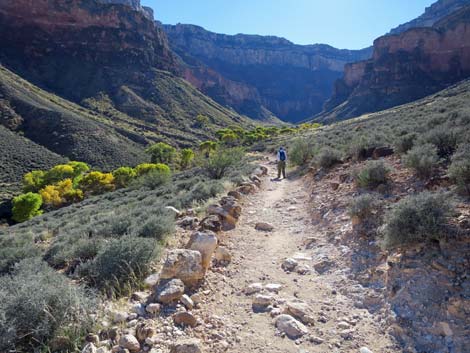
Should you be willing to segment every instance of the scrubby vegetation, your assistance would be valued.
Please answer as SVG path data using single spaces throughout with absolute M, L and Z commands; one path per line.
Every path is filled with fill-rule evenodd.
M 373 195 L 369 194 L 364 194 L 354 198 L 351 202 L 350 207 L 348 212 L 351 217 L 356 219 L 361 222 L 363 222 L 371 218 L 373 214 L 375 209 L 378 205 L 378 201 Z
M 462 144 L 459 148 L 456 154 L 452 157 L 452 162 L 449 168 L 449 175 L 452 181 L 456 184 L 458 192 L 470 198 L 470 144 Z
M 380 186 L 389 183 L 389 178 L 390 168 L 382 161 L 368 161 L 363 168 L 356 172 L 355 179 L 357 186 L 361 188 L 375 189 Z
M 423 242 L 435 240 L 446 239 L 448 232 L 447 228 L 448 220 L 452 210 L 451 202 L 445 194 L 436 194 L 424 192 L 417 195 L 412 195 L 400 201 L 386 214 L 385 218 L 386 222 L 383 230 L 385 247 L 403 246 L 410 243 Z
M 434 145 L 427 143 L 428 144 L 418 145 L 410 149 L 403 158 L 404 165 L 409 168 L 414 170 L 415 174 L 422 179 L 426 179 L 430 177 L 433 173 L 438 164 L 439 160 L 437 149 Z

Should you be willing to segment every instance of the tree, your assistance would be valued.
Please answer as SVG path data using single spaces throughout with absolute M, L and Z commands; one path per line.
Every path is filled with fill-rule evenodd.
M 46 173 L 44 177 L 44 184 L 47 185 L 51 185 L 56 183 L 62 180 L 70 178 L 72 179 L 76 176 L 73 165 L 64 164 L 62 165 L 57 165 L 52 168 L 48 171 Z
M 213 151 L 214 152 L 217 148 L 217 143 L 213 141 L 206 141 L 202 143 L 201 143 L 199 147 L 199 149 L 202 153 L 206 154 L 205 155 L 207 159 Z
M 176 156 L 176 149 L 168 144 L 161 142 L 153 145 L 146 149 L 146 153 L 148 153 L 151 157 L 151 162 L 154 163 L 172 164 Z
M 51 207 L 58 208 L 65 204 L 69 204 L 83 200 L 83 191 L 79 189 L 74 189 L 72 179 L 66 179 L 54 185 L 49 185 L 40 190 L 40 194 L 42 198 L 44 204 Z
M 204 167 L 211 178 L 216 179 L 220 179 L 224 177 L 231 168 L 234 168 L 241 163 L 244 156 L 244 151 L 240 148 L 232 148 L 228 149 L 219 149 L 218 152 L 210 156 L 204 163 Z
M 199 114 L 196 118 L 196 125 L 198 128 L 202 128 L 208 125 L 210 121 L 209 117 L 205 116 L 206 115 Z
M 221 141 L 228 145 L 232 145 L 233 146 L 238 139 L 238 135 L 232 131 L 224 134 L 220 137 Z
M 13 216 L 13 220 L 19 223 L 26 221 L 38 215 L 42 214 L 42 211 L 40 211 L 43 201 L 40 195 L 36 193 L 28 192 L 29 193 L 19 195 L 13 199 L 13 206 L 12 210 Z
M 183 169 L 187 169 L 191 164 L 195 157 L 195 154 L 192 149 L 188 148 L 184 148 L 186 149 L 182 149 L 180 154 L 181 160 L 180 159 L 181 168 Z
M 74 173 L 74 177 L 77 177 L 84 174 L 90 170 L 90 168 L 86 163 L 82 162 L 74 161 L 72 161 L 66 164 L 70 166 L 73 168 Z
M 80 180 L 79 185 L 82 190 L 86 193 L 94 195 L 103 193 L 108 191 L 112 191 L 114 188 L 114 176 L 110 173 L 105 173 L 94 171 L 86 175 Z
M 114 182 L 117 188 L 124 188 L 128 186 L 129 186 L 130 182 L 137 176 L 137 171 L 130 167 L 121 167 L 112 172 L 114 178 Z

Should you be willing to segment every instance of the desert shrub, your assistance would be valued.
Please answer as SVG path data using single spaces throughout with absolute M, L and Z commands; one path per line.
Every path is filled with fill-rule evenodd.
M 82 263 L 84 263 L 94 258 L 104 243 L 102 239 L 91 238 L 87 235 L 82 235 L 78 236 L 74 235 L 63 235 L 65 236 L 58 237 L 47 250 L 44 256 L 44 260 L 48 262 L 52 266 L 56 268 L 63 268 L 73 264 L 76 266 Z
M 394 144 L 394 151 L 399 154 L 404 154 L 406 153 L 414 147 L 414 144 L 417 137 L 415 133 L 410 133 L 397 137 L 397 138 Z
M 0 236 L 0 276 L 10 272 L 13 268 L 13 266 L 22 260 L 30 258 L 35 258 L 41 256 L 41 249 L 35 244 L 32 234 L 18 236 L 10 235 Z
M 146 149 L 146 153 L 148 153 L 151 157 L 151 162 L 157 164 L 157 163 L 166 164 L 171 164 L 174 162 L 177 152 L 175 148 L 163 142 L 158 143 L 153 145 Z
M 453 157 L 452 162 L 449 168 L 448 173 L 451 180 L 456 184 L 458 192 L 466 196 L 470 196 L 470 144 L 466 144 L 461 146 Z
M 182 169 L 186 169 L 190 167 L 195 157 L 195 154 L 193 150 L 189 148 L 184 148 L 186 149 L 182 149 L 180 153 L 180 166 Z
M 59 335 L 66 335 L 70 340 L 69 352 L 79 348 L 73 345 L 91 326 L 90 315 L 95 306 L 95 302 L 91 299 L 91 295 L 81 286 L 71 284 L 66 277 L 53 271 L 43 261 L 36 260 L 25 260 L 18 264 L 11 276 L 7 275 L 0 278 L 0 351 L 38 351 L 46 345 L 48 340 Z
M 128 294 L 134 288 L 139 287 L 142 281 L 148 274 L 153 261 L 157 259 L 161 249 L 153 239 L 134 237 L 129 236 L 111 240 L 101 249 L 95 258 L 87 263 L 80 266 L 78 270 L 79 274 L 85 278 L 90 284 L 98 288 L 110 296 L 115 295 L 120 296 Z
M 209 117 L 205 116 L 206 115 L 198 114 L 196 118 L 196 127 L 201 128 L 202 128 L 208 125 L 210 121 Z
M 35 170 L 37 171 L 32 171 L 24 175 L 23 180 L 23 190 L 25 193 L 30 192 L 38 192 L 44 185 L 44 180 L 46 172 L 39 170 Z
M 80 180 L 79 185 L 80 187 L 85 193 L 93 195 L 101 194 L 105 192 L 112 191 L 114 188 L 114 176 L 110 173 L 104 173 L 97 171 L 93 171 L 86 175 Z
M 372 139 L 364 136 L 360 136 L 353 139 L 350 143 L 348 147 L 348 154 L 356 161 L 363 160 L 367 158 L 371 149 L 378 145 Z
M 147 217 L 146 215 L 139 224 L 135 228 L 132 233 L 136 236 L 146 238 L 153 238 L 161 242 L 165 240 L 167 236 L 172 234 L 174 231 L 175 224 L 173 215 L 163 210 L 157 210 Z
M 450 157 L 455 151 L 457 147 L 458 143 L 458 135 L 455 130 L 446 126 L 439 126 L 429 131 L 429 132 L 424 135 L 423 139 L 428 143 L 430 143 L 436 146 L 439 157 L 444 158 Z
M 351 202 L 349 208 L 348 212 L 350 217 L 360 219 L 358 220 L 363 221 L 369 219 L 373 214 L 374 209 L 376 208 L 378 204 L 377 199 L 373 196 L 369 194 L 365 194 L 354 198 Z
M 153 190 L 167 183 L 171 180 L 171 173 L 169 168 L 165 165 L 160 164 L 161 168 L 150 169 L 150 171 L 146 172 L 133 181 L 130 186 L 134 189 L 145 188 L 151 189 Z
M 47 185 L 54 184 L 62 180 L 70 178 L 72 179 L 76 176 L 75 173 L 74 169 L 72 165 L 64 164 L 63 165 L 59 165 L 55 166 L 48 171 L 46 173 L 44 177 L 44 183 Z
M 154 164 L 148 163 L 145 163 L 138 165 L 135 169 L 138 176 L 141 176 L 147 174 L 151 172 L 158 172 L 162 174 L 165 174 L 170 175 L 171 171 L 168 165 L 160 163 Z
M 446 234 L 446 227 L 448 223 L 448 218 L 452 210 L 452 206 L 451 202 L 445 194 L 435 194 L 428 192 L 424 192 L 417 195 L 409 196 L 399 201 L 385 216 L 386 222 L 383 228 L 385 246 L 392 247 L 412 243 L 434 240 L 445 238 Z
M 310 162 L 314 155 L 314 145 L 312 139 L 303 138 L 295 139 L 289 149 L 289 158 L 292 163 L 299 166 L 304 165 Z
M 90 170 L 90 168 L 86 163 L 82 162 L 75 161 L 72 161 L 67 163 L 67 165 L 71 166 L 73 169 L 73 177 L 77 177 L 86 173 Z
M 314 160 L 314 164 L 319 167 L 326 168 L 326 169 L 330 168 L 336 164 L 341 162 L 341 157 L 340 152 L 332 148 L 328 147 L 325 147 L 320 150 L 320 152 L 315 156 Z
M 54 185 L 49 185 L 39 191 L 40 196 L 41 195 L 44 205 L 57 208 L 63 206 L 63 205 L 81 201 L 83 198 L 83 194 L 82 190 L 73 188 L 73 183 L 71 179 L 66 179 L 61 181 Z
M 439 162 L 439 158 L 437 153 L 437 149 L 434 145 L 430 144 L 425 144 L 413 147 L 403 158 L 404 165 L 408 168 L 413 169 L 416 175 L 420 178 L 424 179 L 428 178 L 432 175 L 433 171 Z
M 13 216 L 13 220 L 20 223 L 28 220 L 43 213 L 40 210 L 42 203 L 42 199 L 40 195 L 32 192 L 28 192 L 28 193 L 20 195 L 14 198 L 12 203 L 13 205 L 12 212 Z
M 358 187 L 372 189 L 376 188 L 381 185 L 388 184 L 389 178 L 390 168 L 385 165 L 383 161 L 369 161 L 360 171 L 356 172 L 355 176 L 355 180 Z
M 202 165 L 205 171 L 206 171 L 210 178 L 217 179 L 221 179 L 227 174 L 230 169 L 235 168 L 243 162 L 244 150 L 240 148 L 233 148 L 223 149 L 221 148 L 215 153 L 211 155 L 203 161 Z
M 183 207 L 190 207 L 193 202 L 203 202 L 211 198 L 216 196 L 224 191 L 224 187 L 222 183 L 218 180 L 210 180 L 206 181 L 202 181 L 197 183 L 186 193 L 182 197 L 180 202 Z
M 134 180 L 137 175 L 136 171 L 133 168 L 129 167 L 120 167 L 112 172 L 114 179 L 114 183 L 117 188 L 124 188 L 130 185 L 133 179 Z

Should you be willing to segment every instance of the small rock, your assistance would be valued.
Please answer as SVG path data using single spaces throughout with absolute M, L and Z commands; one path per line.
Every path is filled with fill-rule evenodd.
M 365 347 L 361 347 L 359 351 L 361 353 L 373 353 L 369 348 Z
M 153 287 L 158 284 L 160 277 L 158 273 L 154 274 L 153 274 L 147 277 L 144 282 L 147 287 Z
M 262 307 L 266 307 L 272 304 L 272 303 L 274 299 L 272 296 L 268 295 L 259 294 L 255 296 L 253 300 L 253 306 Z
M 119 345 L 124 348 L 129 350 L 131 352 L 139 352 L 140 350 L 140 345 L 136 337 L 133 336 L 128 334 L 121 337 L 119 341 Z
M 221 263 L 230 263 L 232 258 L 230 253 L 227 248 L 220 246 L 216 249 L 214 256 L 217 262 Z
M 166 304 L 176 301 L 180 299 L 184 293 L 185 287 L 183 282 L 179 279 L 173 279 L 169 280 L 162 281 L 156 289 L 156 295 L 157 301 Z
M 263 290 L 263 286 L 262 283 L 253 283 L 246 287 L 244 291 L 246 295 L 250 295 L 261 292 Z
M 190 296 L 190 297 L 192 301 L 193 301 L 195 305 L 202 303 L 202 295 L 200 293 L 196 293 Z
M 200 341 L 196 339 L 188 339 L 190 340 L 179 341 L 175 343 L 171 346 L 170 353 L 202 353 Z
M 152 303 L 147 305 L 146 310 L 147 312 L 154 315 L 158 314 L 161 310 L 161 305 L 158 303 Z
M 264 287 L 267 291 L 277 293 L 282 289 L 282 285 L 280 284 L 268 284 Z
M 337 326 L 340 329 L 348 329 L 350 328 L 350 324 L 344 321 L 342 321 L 338 323 Z
M 189 249 L 198 251 L 201 253 L 202 261 L 202 265 L 205 270 L 209 268 L 211 260 L 212 255 L 217 247 L 218 240 L 215 234 L 210 231 L 206 231 L 202 232 L 198 231 L 193 233 L 186 247 Z
M 197 326 L 197 320 L 194 315 L 189 312 L 177 312 L 172 316 L 175 324 L 178 325 L 193 327 Z
M 274 226 L 268 223 L 263 222 L 259 222 L 255 224 L 255 229 L 259 231 L 270 232 L 274 230 Z
M 311 271 L 310 267 L 308 265 L 304 264 L 299 264 L 301 265 L 297 266 L 295 270 L 298 274 L 303 275 L 309 274 Z
M 97 351 L 97 349 L 94 344 L 90 342 L 85 345 L 81 352 L 84 353 L 96 353 Z
M 168 251 L 168 252 L 160 274 L 160 278 L 165 279 L 171 279 L 176 278 L 181 280 L 186 284 L 191 286 L 195 284 L 205 276 L 205 270 L 202 264 L 202 256 L 200 252 L 196 250 L 184 249 L 176 249 Z
M 222 228 L 222 223 L 218 215 L 210 215 L 205 218 L 199 223 L 199 229 L 202 231 L 207 230 L 215 232 L 220 232 Z
M 279 331 L 287 335 L 290 339 L 295 339 L 299 338 L 308 333 L 307 329 L 301 322 L 296 320 L 296 319 L 289 315 L 284 314 L 277 317 L 276 322 L 276 326 Z
M 242 197 L 241 193 L 237 191 L 233 190 L 233 191 L 228 192 L 228 196 L 234 197 L 235 199 L 240 200 Z
M 323 343 L 324 341 L 324 339 L 316 336 L 311 336 L 310 338 L 309 336 L 309 341 L 313 343 L 318 344 L 318 345 Z
M 113 321 L 116 323 L 122 323 L 127 321 L 129 314 L 125 312 L 115 312 L 113 317 Z
M 184 306 L 189 310 L 193 309 L 194 305 L 194 304 L 193 300 L 187 295 L 185 294 L 181 297 L 181 301 Z
M 281 266 L 283 270 L 291 272 L 292 271 L 298 266 L 298 262 L 290 257 L 283 262 Z

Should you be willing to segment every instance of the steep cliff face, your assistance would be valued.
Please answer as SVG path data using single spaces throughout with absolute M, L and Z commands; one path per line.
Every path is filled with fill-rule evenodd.
M 397 27 L 391 30 L 389 34 L 399 34 L 404 32 L 409 29 L 413 28 L 422 27 L 431 27 L 443 18 L 470 4 L 470 0 L 439 0 L 430 6 L 426 8 L 424 13 L 419 17 Z
M 321 110 L 322 105 L 331 93 L 334 81 L 341 76 L 345 64 L 370 57 L 371 51 L 367 49 L 357 51 L 341 50 L 325 45 L 312 45 L 306 46 L 296 45 L 283 38 L 248 35 L 227 35 L 212 33 L 200 27 L 182 24 L 174 26 L 164 26 L 172 48 L 187 63 L 186 77 L 196 86 L 220 103 L 232 106 L 238 111 L 251 117 L 261 119 L 274 115 L 289 121 L 298 121 Z
M 189 146 L 213 136 L 213 130 L 232 124 L 250 124 L 247 120 L 213 101 L 181 78 L 182 69 L 178 60 L 169 47 L 166 35 L 163 30 L 140 9 L 139 1 L 126 1 L 110 0 L 111 4 L 103 4 L 94 0 L 0 0 L 0 61 L 6 68 L 42 89 L 92 110 L 121 134 L 142 146 L 155 141 L 163 141 Z M 69 157 L 80 158 L 80 154 L 67 153 L 67 146 L 55 136 L 47 136 L 48 127 L 44 124 L 37 134 L 30 130 L 32 140 L 46 146 L 50 141 L 55 151 L 60 150 Z M 34 112 L 28 111 L 21 113 L 15 112 L 20 118 L 12 118 L 2 124 L 14 130 L 18 119 L 34 119 Z M 204 128 L 194 128 L 195 118 L 199 113 L 210 117 L 210 125 Z M 89 149 L 91 154 L 96 153 L 100 159 L 99 150 Z
M 438 91 L 465 78 L 470 76 L 470 7 L 466 7 L 439 21 L 431 28 L 414 28 L 398 35 L 390 35 L 378 38 L 374 43 L 374 50 L 373 57 L 369 60 L 345 65 L 344 78 L 336 82 L 333 96 L 325 105 L 323 113 L 318 116 L 316 120 L 329 121 L 350 118 L 364 113 L 378 111 L 415 100 Z

